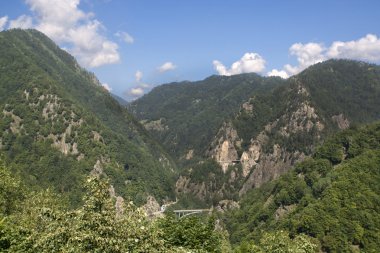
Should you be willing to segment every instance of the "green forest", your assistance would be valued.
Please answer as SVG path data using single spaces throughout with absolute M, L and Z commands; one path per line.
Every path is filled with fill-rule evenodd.
M 318 147 L 312 157 L 296 165 L 294 169 L 278 179 L 250 192 L 242 199 L 240 209 L 229 212 L 224 218 L 231 236 L 231 243 L 240 247 L 243 251 L 252 242 L 259 242 L 266 233 L 274 231 L 283 231 L 294 237 L 300 234 L 305 234 L 317 240 L 323 251 L 328 252 L 375 252 L 379 249 L 380 235 L 380 190 L 379 186 L 380 178 L 380 122 L 366 127 L 353 128 L 335 135 L 327 140 L 322 146 Z
M 104 88 L 94 74 L 81 67 L 72 56 L 39 31 L 34 30 L 10 29 L 0 33 L 0 252 L 236 252 L 294 252 L 301 253 L 324 252 L 377 252 L 380 245 L 380 66 L 349 60 L 330 60 L 316 64 L 289 78 L 265 77 L 252 73 L 229 76 L 212 76 L 198 82 L 180 82 L 161 85 L 139 99 L 127 105 Z M 207 213 L 178 217 L 173 210 L 207 208 Z M 247 157 L 250 163 L 244 163 L 243 154 Z M 222 159 L 229 159 L 224 168 Z
M 230 249 L 228 241 L 224 232 L 215 230 L 215 218 L 211 217 L 198 218 L 193 217 L 178 219 L 172 215 L 168 215 L 163 218 L 151 220 L 146 216 L 145 212 L 131 201 L 116 204 L 116 199 L 110 197 L 109 189 L 110 185 L 106 178 L 96 177 L 87 177 L 84 181 L 84 194 L 81 205 L 74 209 L 69 208 L 67 198 L 49 189 L 41 191 L 29 191 L 23 182 L 18 178 L 14 177 L 1 161 L 0 170 L 1 181 L 0 186 L 0 252 L 7 252 L 190 252 L 225 252 Z
M 327 140 L 322 146 L 318 147 L 313 157 L 297 165 L 294 169 L 277 180 L 252 191 L 243 198 L 240 209 L 229 212 L 222 216 L 218 213 L 207 217 L 192 216 L 179 219 L 168 212 L 164 218 L 148 219 L 143 210 L 137 207 L 131 202 L 115 205 L 116 198 L 110 197 L 108 179 L 101 177 L 87 177 L 84 182 L 84 195 L 80 205 L 73 209 L 68 207 L 68 199 L 49 189 L 41 191 L 29 191 L 23 182 L 12 174 L 2 161 L 1 170 L 1 211 L 0 244 L 2 250 L 29 252 L 184 252 L 191 249 L 195 252 L 232 252 L 231 241 L 235 252 L 275 252 L 276 247 L 285 252 L 315 252 L 319 249 L 329 252 L 348 252 L 358 250 L 365 252 L 374 252 L 379 247 L 380 203 L 378 183 L 380 179 L 380 122 L 369 126 L 347 130 Z M 226 226 L 217 228 L 216 219 L 221 219 Z M 288 210 L 281 215 L 277 214 L 279 209 Z
M 1 152 L 6 163 L 11 165 L 12 171 L 21 176 L 30 187 L 54 187 L 58 192 L 68 195 L 71 203 L 75 205 L 80 202 L 82 191 L 79 186 L 84 179 L 98 162 L 103 172 L 109 176 L 112 184 L 120 195 L 141 205 L 145 202 L 147 195 L 152 195 L 159 200 L 166 198 L 174 198 L 175 165 L 159 144 L 152 140 L 143 128 L 125 108 L 119 105 L 101 85 L 94 75 L 80 67 L 73 57 L 61 49 L 43 34 L 35 30 L 15 30 L 0 32 L 0 67 L 0 110 L 3 114 L 0 123 Z

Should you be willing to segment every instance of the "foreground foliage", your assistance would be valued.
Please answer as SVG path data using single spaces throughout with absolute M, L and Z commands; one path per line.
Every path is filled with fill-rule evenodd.
M 125 203 L 120 199 L 110 197 L 110 184 L 106 179 L 98 177 L 88 177 L 85 183 L 85 194 L 83 198 L 83 205 L 74 210 L 67 210 L 67 204 L 61 196 L 49 190 L 37 192 L 27 192 L 21 181 L 12 176 L 5 166 L 0 165 L 0 200 L 2 205 L 0 220 L 0 251 L 11 252 L 180 252 L 226 252 L 230 250 L 228 241 L 222 231 L 215 230 L 215 219 L 193 217 L 178 219 L 171 215 L 157 220 L 149 220 L 142 209 L 138 208 L 131 202 Z
M 221 229 L 215 231 L 215 217 L 201 219 L 203 218 L 195 216 L 191 216 L 178 219 L 173 215 L 169 214 L 159 221 L 160 227 L 163 228 L 163 237 L 167 245 L 171 247 L 183 247 L 191 249 L 197 252 L 227 252 L 231 250 L 225 234 Z
M 299 235 L 292 239 L 290 238 L 288 233 L 283 231 L 278 231 L 270 233 L 264 233 L 260 241 L 256 244 L 245 242 L 237 248 L 236 252 L 239 253 L 251 252 L 252 253 L 264 253 L 268 252 L 285 253 L 313 253 L 317 251 L 318 245 L 311 240 L 311 238 L 303 234 Z
M 109 185 L 106 180 L 95 177 L 89 177 L 86 183 L 86 193 L 83 200 L 84 205 L 75 210 L 66 210 L 64 205 L 59 201 L 59 196 L 48 191 L 32 194 L 29 199 L 24 202 L 21 210 L 16 210 L 10 215 L 4 217 L 1 224 L 1 245 L 3 250 L 29 252 L 164 252 L 164 246 L 163 241 L 160 237 L 160 231 L 156 225 L 148 220 L 142 210 L 137 208 L 131 203 L 119 203 L 116 209 L 115 200 L 110 198 Z

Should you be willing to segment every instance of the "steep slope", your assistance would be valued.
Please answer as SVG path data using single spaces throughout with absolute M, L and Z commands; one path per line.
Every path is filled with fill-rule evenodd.
M 154 134 L 157 138 L 177 160 L 184 164 L 191 159 L 198 159 L 203 158 L 207 147 L 218 129 L 225 120 L 238 112 L 240 105 L 256 92 L 262 92 L 282 84 L 283 80 L 279 78 L 264 78 L 254 74 L 244 74 L 229 77 L 223 76 L 212 76 L 202 81 L 194 82 L 186 82 L 166 84 L 155 88 L 149 93 L 129 105 L 129 109 L 139 118 L 147 129 Z
M 117 95 L 111 93 L 111 95 L 118 103 L 119 101 L 119 104 L 123 106 L 126 106 L 130 103 L 128 102 L 121 97 Z
M 52 186 L 60 191 L 69 193 L 73 200 L 80 198 L 78 182 L 89 173 L 103 173 L 109 176 L 118 194 L 143 203 L 149 193 L 159 199 L 173 196 L 173 185 L 175 166 L 158 144 L 154 142 L 135 119 L 121 106 L 112 97 L 100 84 L 96 77 L 79 66 L 73 57 L 59 48 L 46 36 L 35 30 L 21 30 L 17 29 L 0 32 L 0 100 L 1 121 L 0 152 L 5 155 L 7 163 L 32 186 Z
M 380 178 L 380 122 L 365 127 L 346 130 L 330 138 L 316 150 L 312 157 L 299 164 L 295 168 L 276 180 L 265 184 L 260 189 L 255 189 L 246 195 L 240 202 L 240 208 L 226 213 L 225 218 L 233 243 L 251 244 L 253 240 L 257 242 L 266 231 L 287 231 L 294 236 L 303 233 L 318 239 L 324 252 L 375 252 L 379 249 L 380 237 L 379 231 L 380 221 L 380 190 L 379 186 Z
M 380 109 L 380 70 L 378 66 L 353 61 L 341 60 L 332 60 L 314 65 L 298 75 L 288 79 L 288 85 L 275 90 L 269 98 L 259 98 L 251 100 L 251 106 L 258 109 L 257 115 L 248 116 L 246 111 L 242 113 L 233 121 L 238 135 L 243 137 L 243 148 L 248 143 L 248 148 L 244 150 L 240 159 L 244 172 L 255 165 L 255 169 L 244 184 L 241 193 L 245 192 L 254 186 L 259 186 L 264 182 L 277 177 L 295 163 L 311 153 L 316 145 L 326 136 L 339 130 L 348 128 L 352 124 L 368 123 L 380 119 L 379 107 Z M 265 116 L 270 120 L 264 125 L 259 123 Z M 262 131 L 258 134 L 257 129 Z
M 210 77 L 216 82 L 210 82 L 208 78 L 204 82 L 163 85 L 134 103 L 132 108 L 138 117 L 151 120 L 145 126 L 152 131 L 161 131 L 162 135 L 158 138 L 170 149 L 180 152 L 176 157 L 186 161 L 187 170 L 182 173 L 176 185 L 177 194 L 191 195 L 207 202 L 216 204 L 227 199 L 236 200 L 252 188 L 259 187 L 265 182 L 275 179 L 312 153 L 316 145 L 322 142 L 326 136 L 356 124 L 366 123 L 380 119 L 380 67 L 376 65 L 346 60 L 330 60 L 310 67 L 301 73 L 286 80 L 261 78 L 256 75 L 247 75 L 227 77 Z M 246 91 L 251 84 L 250 92 L 241 93 L 236 97 L 231 97 L 229 113 L 220 114 L 224 107 L 216 102 L 221 98 L 225 98 L 224 93 L 213 92 L 220 89 L 227 93 L 229 85 L 234 85 L 232 90 Z M 197 109 L 196 113 L 190 113 L 199 95 L 195 92 L 202 93 L 203 100 L 212 102 L 214 107 L 210 110 L 204 106 Z M 208 167 L 197 163 L 206 159 L 213 160 L 217 163 L 207 162 Z M 169 123 L 172 117 L 180 115 L 178 124 Z M 175 142 L 171 142 L 166 139 L 167 134 L 175 134 Z M 177 126 L 182 123 L 189 129 L 178 132 Z M 225 88 L 222 84 L 221 80 L 232 80 Z M 208 122 L 199 128 L 194 122 Z M 239 80 L 244 79 L 245 86 L 233 80 Z M 198 115 L 204 115 L 207 120 L 199 120 Z M 194 143 L 198 143 L 201 148 L 194 148 Z M 204 138 L 206 131 L 210 131 L 208 137 Z M 153 124 L 152 120 L 158 120 Z M 264 84 L 270 82 L 269 86 Z

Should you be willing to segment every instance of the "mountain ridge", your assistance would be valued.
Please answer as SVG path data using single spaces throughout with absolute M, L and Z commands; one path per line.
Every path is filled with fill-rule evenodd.
M 72 56 L 62 50 L 46 36 L 35 30 L 26 30 L 14 29 L 0 33 L 2 59 L 0 60 L 1 70 L 0 92 L 1 100 L 0 108 L 3 113 L 1 144 L 2 152 L 10 166 L 27 178 L 31 184 L 50 185 L 70 194 L 71 189 L 78 188 L 77 181 L 92 170 L 97 173 L 108 174 L 119 195 L 136 200 L 140 204 L 145 202 L 150 193 L 160 201 L 168 197 L 175 197 L 171 188 L 176 172 L 176 165 L 157 142 L 153 141 L 149 135 L 126 109 L 119 105 L 101 85 L 94 75 L 80 67 Z M 59 170 L 47 170 L 48 164 L 59 166 Z M 80 192 L 75 192 L 73 199 L 80 199 Z M 29 168 L 25 164 L 33 164 Z M 56 175 L 61 174 L 61 179 Z M 53 158 L 46 157 L 47 154 Z
M 356 124 L 368 123 L 380 118 L 377 108 L 380 108 L 380 69 L 377 65 L 349 60 L 329 60 L 310 67 L 299 74 L 285 80 L 280 78 L 266 79 L 254 74 L 231 76 L 213 76 L 198 82 L 174 83 L 156 88 L 142 98 L 132 103 L 129 108 L 142 122 L 145 126 L 167 149 L 185 169 L 177 182 L 176 190 L 178 194 L 193 195 L 205 201 L 216 205 L 227 197 L 235 201 L 239 199 L 236 192 L 241 196 L 252 188 L 257 187 L 268 181 L 275 179 L 312 153 L 316 145 L 322 142 L 325 137 Z M 234 97 L 234 102 L 229 104 L 229 112 L 223 112 L 223 103 L 218 104 L 233 89 L 237 93 L 246 97 Z M 228 91 L 224 90 L 216 95 L 212 92 L 225 85 L 224 80 L 232 80 Z M 206 107 L 193 108 L 200 98 L 199 93 L 203 93 L 201 99 Z M 213 160 L 217 163 L 209 163 L 209 169 L 199 164 L 207 159 Z M 254 83 L 248 96 L 241 88 Z M 191 122 L 200 123 L 198 115 L 208 115 L 201 126 Z M 263 80 L 276 82 L 260 90 Z M 219 117 L 218 121 L 211 121 L 213 117 Z M 207 102 L 216 104 L 212 107 L 208 106 Z M 243 77 L 254 77 L 253 81 Z M 224 172 L 219 175 L 218 170 Z M 149 97 L 155 98 L 147 101 Z M 200 182 L 199 175 L 203 178 Z

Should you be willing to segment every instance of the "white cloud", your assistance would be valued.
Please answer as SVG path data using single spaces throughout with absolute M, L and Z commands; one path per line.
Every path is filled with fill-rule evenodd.
M 102 85 L 108 92 L 112 91 L 112 89 L 107 83 L 103 83 Z
M 293 75 L 298 73 L 309 66 L 323 61 L 327 59 L 326 58 L 324 54 L 325 49 L 322 44 L 314 43 L 310 43 L 304 44 L 300 43 L 296 43 L 291 46 L 289 50 L 291 55 L 295 55 L 297 58 L 298 66 L 292 66 L 288 64 L 284 66 L 285 70 L 288 74 Z
M 343 41 L 335 41 L 327 48 L 318 43 L 310 43 L 304 44 L 300 43 L 296 43 L 291 46 L 289 50 L 290 54 L 296 56 L 297 58 L 298 65 L 294 66 L 288 64 L 284 65 L 284 69 L 280 71 L 276 69 L 274 69 L 267 74 L 270 75 L 276 75 L 280 76 L 286 74 L 289 76 L 296 74 L 313 64 L 333 58 L 338 58 L 360 60 L 372 62 L 376 62 L 380 61 L 380 40 L 376 35 L 368 34 L 366 36 L 353 41 L 341 42 Z
M 145 89 L 149 88 L 152 86 L 150 85 L 149 84 L 140 82 L 139 85 L 141 87 Z
M 138 97 L 143 95 L 144 94 L 144 90 L 143 89 L 139 87 L 134 87 L 136 88 L 131 88 L 128 93 L 130 96 L 134 97 Z
M 287 71 L 274 69 L 266 74 L 269 76 L 278 76 L 285 79 L 289 77 L 288 73 L 286 72 Z
M 244 73 L 256 72 L 257 73 L 262 72 L 265 68 L 265 61 L 259 54 L 255 53 L 245 53 L 242 58 L 238 61 L 234 62 L 228 70 L 220 61 L 214 60 L 213 63 L 215 70 L 217 71 L 219 75 L 223 75 L 227 76 L 239 74 Z
M 230 75 L 227 72 L 227 70 L 225 66 L 219 61 L 218 60 L 214 60 L 213 62 L 214 68 L 218 73 L 220 75 Z
M 33 26 L 33 22 L 32 17 L 25 15 L 21 15 L 17 19 L 9 21 L 9 27 L 10 29 L 17 28 L 25 29 L 32 28 Z
M 120 61 L 120 57 L 117 44 L 107 39 L 102 33 L 105 29 L 101 23 L 95 19 L 93 13 L 86 13 L 79 9 L 80 0 L 26 0 L 25 2 L 29 5 L 30 9 L 33 13 L 32 17 L 23 15 L 15 20 L 10 21 L 10 28 L 17 26 L 22 28 L 33 27 L 48 35 L 52 39 L 59 44 L 64 44 L 69 52 L 76 56 L 79 62 L 87 67 L 97 67 L 106 64 L 116 63 Z
M 158 71 L 161 73 L 176 69 L 178 67 L 171 62 L 167 62 L 163 64 L 159 67 L 158 66 Z
M 8 16 L 4 16 L 0 18 L 0 31 L 4 30 L 6 24 L 8 20 Z
M 139 70 L 135 72 L 135 77 L 136 83 L 135 87 L 131 88 L 130 88 L 123 93 L 123 94 L 127 100 L 134 100 L 143 95 L 148 89 L 152 87 L 152 86 L 146 83 L 142 82 L 143 74 L 143 72 Z
M 140 82 L 143 76 L 143 73 L 140 71 L 136 71 L 135 76 L 135 78 L 136 82 Z
M 327 52 L 327 56 L 330 58 L 347 58 L 368 61 L 380 61 L 380 40 L 377 36 L 372 34 L 369 34 L 364 37 L 358 40 L 354 41 L 343 42 L 339 41 L 333 42 Z
M 115 33 L 116 36 L 120 38 L 125 42 L 129 44 L 133 44 L 134 43 L 134 39 L 131 35 L 126 32 L 118 31 L 120 32 Z

